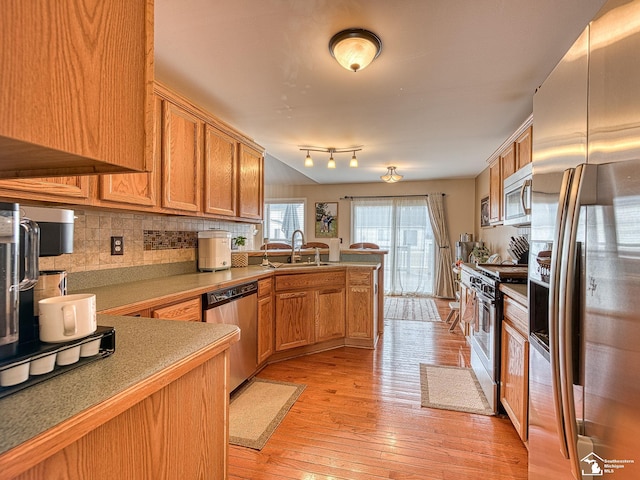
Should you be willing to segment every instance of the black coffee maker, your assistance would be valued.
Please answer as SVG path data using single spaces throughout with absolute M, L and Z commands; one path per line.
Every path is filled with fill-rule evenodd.
M 67 253 L 73 253 L 74 211 L 56 208 L 30 207 L 21 205 L 21 214 L 37 223 L 40 229 L 40 257 L 58 256 Z M 35 298 L 37 294 L 37 287 L 29 290 L 20 292 L 19 323 L 19 344 L 28 343 L 39 339 L 39 328 Z M 43 280 L 48 276 L 59 276 L 60 280 L 66 282 L 66 272 L 40 272 Z M 66 283 L 63 288 L 66 292 Z M 21 248 L 24 243 L 21 241 Z

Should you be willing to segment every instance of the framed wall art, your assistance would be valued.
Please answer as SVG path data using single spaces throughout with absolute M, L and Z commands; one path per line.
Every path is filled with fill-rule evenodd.
M 489 221 L 490 217 L 489 206 L 489 197 L 487 196 L 481 200 L 480 211 L 480 227 L 489 227 L 490 225 Z
M 338 202 L 319 202 L 315 204 L 315 234 L 316 238 L 338 238 Z

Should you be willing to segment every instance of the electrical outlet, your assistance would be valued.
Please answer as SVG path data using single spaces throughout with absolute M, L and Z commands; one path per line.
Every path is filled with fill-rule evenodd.
M 123 255 L 124 251 L 124 241 L 122 236 L 112 236 L 111 239 L 111 255 Z

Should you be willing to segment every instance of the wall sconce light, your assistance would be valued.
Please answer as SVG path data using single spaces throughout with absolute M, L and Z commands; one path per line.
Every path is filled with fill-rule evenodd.
M 370 31 L 358 28 L 351 28 L 337 33 L 330 39 L 329 46 L 330 53 L 338 62 L 342 66 L 346 69 L 356 72 L 365 68 L 376 58 L 380 55 L 382 43 L 379 37 Z
M 381 180 L 387 183 L 395 183 L 399 181 L 403 178 L 403 175 L 397 174 L 395 166 L 390 166 L 386 168 L 388 169 L 386 174 L 381 176 Z
M 349 163 L 349 167 L 355 168 L 358 167 L 358 160 L 356 156 L 356 152 L 361 151 L 363 147 L 351 148 L 337 148 L 309 147 L 305 146 L 300 148 L 301 151 L 306 151 L 307 153 L 304 163 L 304 167 L 313 167 L 313 161 L 310 155 L 309 151 L 328 153 L 330 156 L 327 164 L 327 168 L 334 169 L 336 168 L 336 162 L 332 155 L 343 153 L 352 152 L 353 154 Z

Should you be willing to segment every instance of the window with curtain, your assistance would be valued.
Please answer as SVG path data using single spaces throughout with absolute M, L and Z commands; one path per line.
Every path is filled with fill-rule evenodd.
M 435 244 L 427 207 L 426 197 L 395 197 L 391 198 L 352 199 L 352 242 L 372 242 L 389 251 L 385 259 L 385 279 L 384 294 L 389 295 L 431 295 L 433 291 L 435 264 Z
M 305 199 L 298 199 L 274 200 L 265 201 L 264 229 L 263 236 L 271 241 L 290 242 L 293 232 L 298 229 L 304 232 L 305 216 Z

